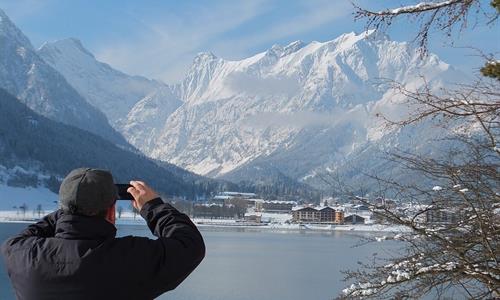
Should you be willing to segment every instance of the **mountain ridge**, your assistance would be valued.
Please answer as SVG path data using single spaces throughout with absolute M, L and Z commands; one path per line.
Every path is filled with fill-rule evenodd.
M 68 81 L 87 101 L 106 115 L 115 129 L 120 129 L 117 125 L 127 114 L 137 102 L 156 90 L 166 88 L 165 84 L 139 76 L 131 76 L 115 69 L 105 63 L 98 61 L 92 53 L 84 47 L 80 40 L 73 38 L 68 38 L 49 43 L 45 43 L 36 51 L 44 61 L 63 75 Z
M 63 76 L 43 61 L 38 55 L 28 39 L 15 25 L 1 9 L 0 12 L 0 48 L 2 55 L 0 59 L 0 87 L 5 89 L 38 113 L 55 120 L 81 128 L 97 134 L 125 147 L 131 147 L 120 134 L 110 126 L 104 114 L 90 105 L 66 80 Z
M 401 104 L 404 100 L 391 89 L 387 81 L 401 82 L 414 90 L 424 86 L 420 76 L 425 76 L 432 88 L 437 89 L 463 75 L 431 53 L 422 59 L 418 49 L 405 42 L 392 41 L 390 37 L 378 31 L 372 30 L 359 33 L 349 32 L 327 42 L 309 42 L 295 41 L 285 45 L 274 45 L 265 51 L 240 60 L 226 60 L 208 52 L 201 52 L 193 58 L 193 63 L 182 82 L 173 86 L 164 85 L 141 98 L 136 96 L 113 124 L 130 142 L 148 156 L 158 160 L 170 162 L 199 174 L 226 179 L 236 182 L 266 181 L 265 176 L 298 184 L 316 182 L 315 177 L 341 166 L 345 169 L 365 149 L 382 149 L 380 143 L 391 141 L 390 147 L 397 147 L 399 141 L 408 141 L 406 137 L 391 139 L 386 137 L 402 133 L 385 130 L 375 115 L 385 113 L 398 118 L 407 113 Z M 100 63 L 92 55 L 92 63 Z M 76 77 L 69 71 L 68 78 Z M 66 53 L 67 58 L 75 53 Z

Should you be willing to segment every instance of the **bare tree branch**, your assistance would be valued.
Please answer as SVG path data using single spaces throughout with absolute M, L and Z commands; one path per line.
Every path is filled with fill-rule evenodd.
M 398 18 L 406 16 L 411 16 L 420 22 L 419 29 L 415 40 L 421 48 L 423 55 L 427 52 L 429 34 L 433 28 L 444 33 L 450 37 L 455 27 L 460 32 L 467 28 L 469 13 L 471 12 L 476 15 L 480 12 L 486 16 L 487 24 L 493 23 L 498 17 L 498 11 L 494 11 L 489 13 L 483 10 L 484 3 L 480 0 L 447 0 L 449 1 L 425 2 L 421 2 L 417 4 L 378 11 L 374 11 L 362 8 L 353 3 L 355 10 L 354 16 L 355 20 L 366 19 L 366 29 L 375 29 L 385 31 Z

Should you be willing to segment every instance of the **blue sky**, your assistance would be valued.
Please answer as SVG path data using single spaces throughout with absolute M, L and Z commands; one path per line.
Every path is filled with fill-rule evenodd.
M 224 59 L 240 59 L 266 50 L 274 44 L 287 44 L 296 40 L 301 40 L 306 42 L 331 40 L 343 33 L 354 31 L 361 32 L 365 24 L 361 21 L 354 22 L 352 6 L 348 0 L 271 0 L 233 1 L 219 0 L 209 1 L 109 0 L 105 1 L 63 0 L 0 0 L 0 6 L 31 40 L 36 48 L 44 42 L 71 37 L 78 38 L 99 59 L 124 72 L 162 80 L 168 83 L 175 83 L 181 81 L 197 52 L 209 51 Z M 499 23 L 492 27 L 477 25 L 456 38 L 454 47 L 450 47 L 451 40 L 438 34 L 431 40 L 430 50 L 447 62 L 465 71 L 476 70 L 483 63 L 473 50 L 456 47 L 478 46 L 487 53 L 500 52 Z M 392 39 L 400 41 L 411 41 L 415 36 L 415 25 L 410 22 L 402 21 L 387 32 Z M 377 3 L 378 8 L 386 8 L 409 3 L 413 1 L 395 0 L 378 1 L 360 0 L 354 2 L 370 7 Z

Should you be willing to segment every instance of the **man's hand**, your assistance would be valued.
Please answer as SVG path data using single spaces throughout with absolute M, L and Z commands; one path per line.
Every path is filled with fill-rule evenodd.
M 132 187 L 130 187 L 126 190 L 134 197 L 133 206 L 140 212 L 144 204 L 160 196 L 151 188 L 141 181 L 130 181 L 130 185 L 132 185 Z

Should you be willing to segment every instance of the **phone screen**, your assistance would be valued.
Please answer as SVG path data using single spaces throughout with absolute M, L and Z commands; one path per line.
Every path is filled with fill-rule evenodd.
M 115 184 L 116 187 L 118 191 L 118 200 L 134 200 L 133 196 L 129 193 L 127 191 L 128 188 L 132 186 L 129 184 Z

